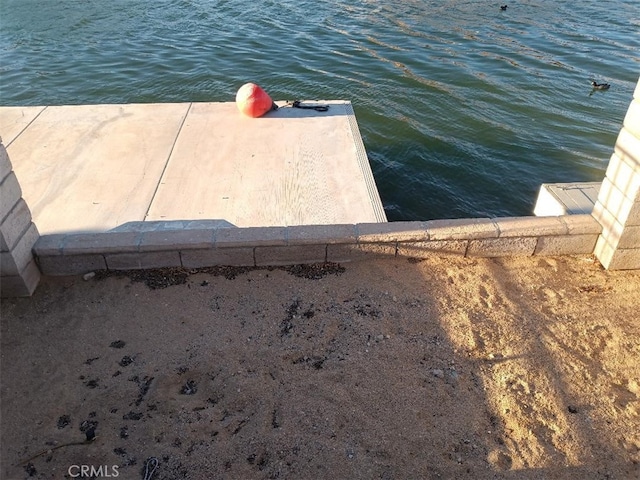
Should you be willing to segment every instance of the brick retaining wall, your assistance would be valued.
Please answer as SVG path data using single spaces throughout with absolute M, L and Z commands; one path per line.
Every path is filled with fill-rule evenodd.
M 593 215 L 603 226 L 603 231 L 597 242 L 595 254 L 606 269 L 640 269 L 640 79 L 634 93 L 634 98 L 629 107 L 615 145 L 598 198 L 593 210 Z
M 247 266 L 262 266 L 325 262 L 347 262 L 378 256 L 422 258 L 434 254 L 456 254 L 466 256 L 492 257 L 511 255 L 551 255 L 592 254 L 602 226 L 589 214 L 555 217 L 535 217 L 487 218 L 336 225 L 316 225 L 304 226 L 160 230 L 141 232 L 113 232 L 90 234 L 48 235 L 40 238 L 33 249 L 40 268 L 44 275 L 75 275 L 97 270 L 113 270 L 174 267 L 193 268 L 220 265 Z
M 5 148 L 0 139 L 0 297 L 30 296 L 35 289 L 40 279 L 40 272 L 34 260 L 32 249 L 39 237 L 38 231 L 32 220 L 29 208 L 22 198 L 22 191 Z

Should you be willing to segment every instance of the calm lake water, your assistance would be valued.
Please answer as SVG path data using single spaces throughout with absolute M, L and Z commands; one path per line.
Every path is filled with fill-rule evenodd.
M 601 181 L 640 72 L 640 2 L 636 0 L 502 0 L 509 8 L 501 12 L 500 2 L 464 0 L 278 0 L 0 0 L 0 105 L 16 105 L 212 101 L 233 101 L 238 87 L 249 80 L 260 84 L 276 99 L 351 99 L 389 220 L 405 220 L 530 214 L 541 182 Z M 609 91 L 591 92 L 590 79 L 611 83 Z

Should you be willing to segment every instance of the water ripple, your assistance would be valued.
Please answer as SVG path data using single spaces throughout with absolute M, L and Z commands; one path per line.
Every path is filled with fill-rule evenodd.
M 257 81 L 277 99 L 340 98 L 352 100 L 388 217 L 393 220 L 486 215 L 530 214 L 540 182 L 600 180 L 638 78 L 640 55 L 640 4 L 635 0 L 582 0 L 520 0 L 503 13 L 496 6 L 473 0 L 315 0 L 266 0 L 260 3 L 243 0 L 66 0 L 60 3 L 31 0 L 2 0 L 0 43 L 1 104 L 9 105 L 198 101 L 231 101 L 242 82 Z M 613 84 L 608 92 L 590 92 L 590 78 Z

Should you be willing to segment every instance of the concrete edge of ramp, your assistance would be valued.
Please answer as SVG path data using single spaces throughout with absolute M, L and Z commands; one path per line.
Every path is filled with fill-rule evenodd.
M 368 159 L 363 141 L 361 136 L 353 107 L 351 103 L 344 107 L 347 111 L 349 122 L 356 149 L 357 160 L 362 172 L 371 201 L 373 206 L 376 219 L 379 222 L 386 222 L 387 218 L 383 206 Z

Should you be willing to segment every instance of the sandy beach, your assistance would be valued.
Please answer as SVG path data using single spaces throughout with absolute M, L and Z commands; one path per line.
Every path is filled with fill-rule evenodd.
M 189 271 L 176 269 L 76 277 L 45 278 L 32 298 L 1 300 L 1 479 L 121 478 L 126 479 L 623 479 L 640 478 L 640 271 L 605 271 L 591 256 L 487 259 L 436 256 L 426 259 L 375 259 L 350 264 L 261 269 L 224 268 Z

